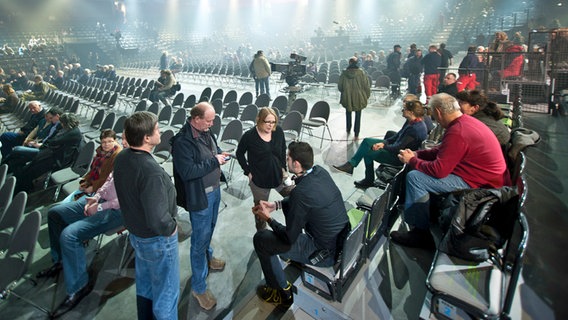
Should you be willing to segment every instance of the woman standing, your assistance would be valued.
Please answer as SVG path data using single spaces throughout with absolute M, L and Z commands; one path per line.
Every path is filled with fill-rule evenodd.
M 254 204 L 258 205 L 261 200 L 268 200 L 270 192 L 273 188 L 278 192 L 283 195 L 289 190 L 283 182 L 286 176 L 286 150 L 285 137 L 282 128 L 278 126 L 278 119 L 276 114 L 272 108 L 264 107 L 259 110 L 256 120 L 256 126 L 244 133 L 238 145 L 236 152 L 236 156 L 241 167 L 249 179 L 249 183 L 253 196 Z M 257 231 L 266 228 L 266 222 L 259 220 L 255 215 Z
M 360 130 L 361 112 L 367 105 L 367 102 L 370 96 L 370 86 L 369 79 L 365 72 L 357 66 L 357 57 L 351 57 L 347 68 L 341 74 L 338 84 L 338 89 L 341 94 L 340 103 L 346 110 L 346 130 L 348 135 L 350 134 L 352 123 L 352 112 L 355 112 L 354 134 L 355 134 L 354 140 L 358 140 Z

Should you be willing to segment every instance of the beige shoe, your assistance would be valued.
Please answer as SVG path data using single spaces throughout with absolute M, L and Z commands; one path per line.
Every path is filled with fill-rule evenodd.
M 206 292 L 202 294 L 198 294 L 194 291 L 192 289 L 192 294 L 197 300 L 199 304 L 202 308 L 206 310 L 210 310 L 216 305 L 217 301 L 216 299 L 209 290 L 206 290 Z
M 213 270 L 223 270 L 225 266 L 226 262 L 220 259 L 214 258 L 212 258 L 208 263 L 209 268 Z

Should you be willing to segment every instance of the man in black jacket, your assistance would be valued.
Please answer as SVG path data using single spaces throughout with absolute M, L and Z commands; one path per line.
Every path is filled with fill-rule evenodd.
M 226 262 L 213 256 L 213 250 L 210 245 L 218 215 L 221 196 L 220 188 L 221 166 L 227 162 L 228 153 L 222 152 L 218 146 L 215 138 L 209 130 L 215 118 L 215 111 L 212 105 L 207 102 L 201 102 L 191 109 L 190 118 L 174 139 L 172 150 L 175 177 L 183 186 L 182 190 L 177 191 L 184 197 L 182 205 L 189 212 L 192 229 L 190 254 L 192 273 L 191 279 L 192 295 L 196 298 L 203 309 L 209 310 L 216 305 L 216 299 L 207 288 L 206 280 L 209 270 L 223 270 Z
M 263 300 L 287 308 L 294 302 L 290 284 L 287 280 L 280 264 L 278 256 L 305 264 L 314 264 L 321 267 L 332 266 L 335 262 L 336 244 L 338 235 L 344 230 L 349 222 L 340 191 L 327 171 L 321 167 L 313 164 L 313 151 L 310 145 L 304 142 L 291 142 L 288 148 L 287 165 L 291 173 L 296 175 L 296 186 L 291 192 L 289 196 L 280 201 L 272 202 L 262 201 L 253 208 L 253 213 L 262 220 L 266 221 L 272 230 L 265 229 L 257 232 L 253 239 L 254 247 L 259 259 L 265 277 L 266 285 L 257 287 L 257 295 Z M 286 226 L 271 218 L 270 213 L 279 209 L 283 210 Z

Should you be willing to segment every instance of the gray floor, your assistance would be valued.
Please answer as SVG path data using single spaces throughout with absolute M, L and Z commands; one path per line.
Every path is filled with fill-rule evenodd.
M 226 270 L 209 274 L 208 287 L 218 299 L 218 305 L 211 311 L 202 310 L 190 293 L 190 271 L 189 254 L 191 228 L 187 212 L 179 211 L 180 236 L 180 284 L 179 319 L 311 319 L 309 315 L 298 308 L 299 302 L 286 312 L 278 311 L 254 297 L 254 288 L 263 281 L 260 266 L 252 248 L 252 237 L 255 231 L 251 210 L 252 202 L 245 177 L 236 164 L 228 188 L 223 188 L 222 199 L 227 206 L 221 211 L 213 239 L 214 255 L 227 261 Z M 561 289 L 567 287 L 561 263 L 566 254 L 558 248 L 567 242 L 562 228 L 566 223 L 566 200 L 563 184 L 566 179 L 566 168 L 556 164 L 554 173 L 545 172 L 565 154 L 561 147 L 566 145 L 566 119 L 541 115 L 526 114 L 526 126 L 536 124 L 543 129 L 543 142 L 529 154 L 529 217 L 531 224 L 531 238 L 524 275 L 526 279 L 517 298 L 522 303 L 525 314 L 538 318 L 555 313 L 557 318 L 566 318 Z M 415 319 L 419 316 L 426 291 L 424 280 L 433 254 L 420 250 L 403 248 L 386 242 L 360 272 L 344 303 L 330 305 L 355 319 L 391 317 L 395 319 Z M 134 273 L 131 249 L 127 247 L 126 256 L 121 266 L 121 258 L 126 239 L 125 235 L 104 236 L 102 247 L 95 253 L 95 240 L 89 243 L 88 249 L 95 286 L 94 291 L 62 319 L 136 319 Z M 363 178 L 363 165 L 359 166 L 351 176 L 336 171 L 330 166 L 345 162 L 356 150 L 358 143 L 346 136 L 344 109 L 339 106 L 337 93 L 333 90 L 326 92 L 314 87 L 298 96 L 307 99 L 310 107 L 323 97 L 330 103 L 332 109 L 329 122 L 334 141 L 325 140 L 320 150 L 318 138 L 303 135 L 302 140 L 312 143 L 316 156 L 315 162 L 330 171 L 341 191 L 346 202 L 353 204 L 362 192 L 354 188 L 353 181 Z M 388 130 L 398 130 L 404 121 L 400 114 L 400 101 L 393 104 L 380 103 L 371 98 L 372 103 L 363 112 L 361 137 L 381 136 Z M 52 310 L 65 298 L 63 278 L 40 280 L 35 287 L 28 281 L 20 283 L 15 291 L 26 296 L 42 307 Z M 0 302 L 0 319 L 44 319 L 46 315 L 12 296 L 8 300 Z M 44 223 L 31 271 L 31 275 L 50 265 L 47 231 Z M 53 193 L 52 188 L 32 195 L 30 208 L 47 205 Z M 200 94 L 205 84 L 182 78 L 182 91 L 187 94 Z M 118 70 L 119 74 L 140 76 L 152 79 L 158 74 L 129 70 Z M 288 267 L 289 276 L 293 281 L 298 275 L 299 271 Z M 237 89 L 239 96 L 245 90 L 254 91 L 252 84 Z M 272 81 L 272 97 L 278 95 L 276 82 Z M 270 199 L 279 199 L 279 195 L 273 191 Z M 276 214 L 275 218 L 283 222 L 283 217 Z M 212 84 L 213 90 L 221 85 Z M 514 313 L 520 317 L 521 309 Z M 542 163 L 541 158 L 551 162 Z M 319 128 L 315 135 L 322 134 Z

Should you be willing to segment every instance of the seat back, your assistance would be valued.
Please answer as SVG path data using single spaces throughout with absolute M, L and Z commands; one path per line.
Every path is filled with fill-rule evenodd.
M 181 107 L 184 102 L 184 94 L 181 92 L 180 92 L 176 94 L 172 103 L 172 107 Z
M 216 138 L 219 137 L 220 132 L 222 125 L 220 116 L 217 114 L 216 114 L 214 119 L 213 124 L 209 129 Z
M 286 135 L 287 141 L 292 140 L 296 140 L 299 138 L 302 128 L 302 122 L 303 116 L 297 111 L 291 111 L 284 119 L 281 126 Z
M 357 269 L 357 266 L 360 262 L 363 256 L 362 253 L 364 245 L 365 233 L 366 232 L 365 228 L 367 224 L 367 217 L 368 213 L 364 213 L 358 222 L 354 227 L 352 224 L 352 229 L 346 237 L 340 257 L 340 279 L 344 279 L 351 271 Z
M 158 115 L 159 111 L 159 106 L 158 102 L 154 102 L 148 107 L 147 111 L 156 114 L 154 115 Z
M 23 214 L 27 201 L 27 194 L 24 190 L 15 195 L 10 203 L 5 210 L 1 220 L 0 221 L 0 250 L 5 249 L 11 242 L 13 238 L 14 232 L 20 223 L 21 218 Z
M 258 113 L 258 109 L 257 105 L 253 104 L 248 104 L 243 110 L 240 116 L 240 118 L 241 122 L 250 121 L 255 121 Z
M 265 107 L 269 106 L 270 102 L 270 97 L 267 95 L 269 94 L 263 93 L 265 94 L 260 94 L 256 99 L 254 103 L 257 107 Z
M 239 142 L 242 135 L 242 124 L 240 120 L 236 119 L 228 123 L 223 132 L 221 136 L 220 142 L 234 141 Z
M 116 121 L 113 127 L 113 130 L 117 135 L 121 136 L 124 129 L 124 124 L 127 117 L 126 115 L 121 115 Z
M 105 116 L 105 114 L 104 110 L 99 110 L 95 115 L 92 120 L 90 124 L 90 128 L 95 129 L 95 130 L 100 128 L 101 123 L 102 123 Z
M 187 110 L 183 108 L 180 108 L 175 112 L 171 121 L 170 126 L 176 128 L 180 128 L 185 124 L 187 117 Z
M 143 100 L 139 101 L 134 110 L 134 112 L 145 111 L 146 111 L 147 104 L 147 100 Z
M 224 92 L 222 88 L 217 88 L 213 93 L 210 100 L 212 101 L 216 99 L 221 99 L 222 102 Z
M 272 107 L 277 109 L 278 110 L 279 110 L 280 115 L 285 115 L 287 111 L 288 105 L 288 99 L 286 96 L 282 95 L 280 95 L 275 98 L 272 104 Z
M 9 283 L 16 281 L 28 272 L 28 269 L 32 262 L 41 223 L 41 215 L 36 209 L 25 216 L 22 222 L 15 231 L 5 256 L 9 259 L 15 257 L 23 258 L 23 264 L 20 259 L 12 259 L 7 263 L 2 265 L 10 269 L 6 276 L 0 277 L 0 289 L 5 290 Z
M 17 179 L 13 176 L 9 178 L 8 178 L 0 188 L 0 223 L 7 208 L 10 204 L 12 201 L 13 196 L 15 188 L 16 180 Z
M 114 112 L 109 112 L 111 113 L 107 114 L 101 125 L 99 129 L 101 131 L 105 129 L 111 129 L 113 126 L 115 121 L 116 115 Z
M 235 119 L 238 117 L 240 109 L 239 104 L 234 102 L 230 102 L 224 110 L 222 116 L 222 118 Z
M 238 102 L 239 105 L 248 105 L 253 103 L 253 95 L 251 92 L 247 91 L 242 94 Z
M 171 145 L 170 141 L 174 135 L 174 134 L 173 130 L 169 129 L 162 132 L 160 138 L 161 139 L 159 144 L 154 148 L 153 153 L 154 157 L 158 158 L 160 163 L 167 161 L 171 156 Z
M 184 102 L 183 108 L 184 107 L 186 109 L 190 109 L 194 107 L 196 103 L 196 96 L 192 94 L 188 96 Z
M 8 165 L 7 164 L 4 164 L 0 165 L 0 189 L 4 183 L 5 182 L 8 169 Z
M 172 106 L 168 105 L 165 105 L 160 111 L 158 115 L 158 123 L 159 123 L 166 126 L 169 125 L 171 119 L 172 113 Z
M 199 101 L 205 101 L 204 98 L 207 97 L 207 101 L 208 101 L 212 94 L 212 89 L 209 87 L 205 87 L 207 88 L 204 88 L 200 96 Z
M 323 120 L 326 122 L 328 121 L 330 113 L 330 107 L 328 102 L 324 101 L 319 101 L 315 103 L 310 112 L 308 119 L 313 120 Z
M 88 170 L 93 158 L 95 150 L 95 142 L 91 140 L 84 145 L 79 152 L 77 157 L 72 167 L 73 172 L 74 172 L 80 176 L 83 176 Z
M 213 100 L 212 101 L 211 103 L 215 110 L 215 113 L 219 115 L 223 112 L 223 103 L 221 99 L 218 98 Z
M 363 263 L 364 256 L 364 239 L 366 224 L 368 217 L 368 212 L 364 212 L 357 210 L 350 210 L 350 225 L 351 229 L 348 233 L 346 237 L 339 237 L 338 241 L 343 240 L 342 244 L 338 243 L 337 246 L 339 252 L 336 266 L 324 268 L 310 265 L 305 265 L 302 274 L 302 281 L 307 288 L 315 291 L 324 298 L 341 302 L 344 293 L 355 277 Z M 356 214 L 351 213 L 356 212 Z
M 233 101 L 237 101 L 237 93 L 235 90 L 231 90 L 227 92 L 227 93 L 223 99 L 223 103 L 224 105 L 228 104 L 228 103 Z
M 295 111 L 299 112 L 302 116 L 302 119 L 305 118 L 306 114 L 307 114 L 308 104 L 306 99 L 302 98 L 297 98 L 292 104 L 290 108 L 290 112 Z

